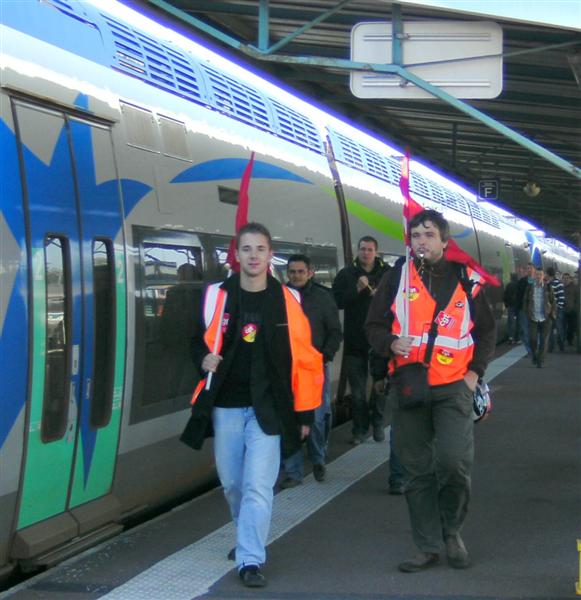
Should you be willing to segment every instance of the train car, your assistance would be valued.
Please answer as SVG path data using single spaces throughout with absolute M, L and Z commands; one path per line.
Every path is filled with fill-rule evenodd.
M 366 233 L 379 238 L 381 255 L 391 258 L 403 253 L 399 180 L 401 151 L 283 90 L 243 67 L 111 0 L 106 3 L 59 0 L 32 0 L 2 4 L 0 75 L 1 203 L 0 365 L 2 375 L 0 437 L 0 578 L 19 566 L 25 570 L 50 565 L 117 533 L 128 519 L 178 497 L 214 477 L 210 443 L 195 455 L 178 441 L 197 376 L 188 357 L 189 338 L 195 330 L 203 284 L 224 277 L 227 246 L 233 234 L 238 185 L 252 153 L 255 157 L 251 182 L 250 218 L 266 223 L 275 239 L 274 270 L 282 280 L 287 257 L 294 252 L 308 253 L 316 264 L 318 281 L 328 285 L 353 252 L 353 242 Z M 503 282 L 532 256 L 525 233 L 478 205 L 470 192 L 420 163 L 412 163 L 411 189 L 418 202 L 442 211 L 450 221 L 454 238 Z M 497 317 L 502 318 L 502 288 L 490 293 Z M 553 246 L 550 256 L 576 257 Z M 333 384 L 337 387 L 340 361 L 336 361 Z

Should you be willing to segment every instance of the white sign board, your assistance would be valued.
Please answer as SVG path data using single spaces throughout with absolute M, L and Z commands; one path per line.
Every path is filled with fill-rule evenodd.
M 403 22 L 402 50 L 404 67 L 418 77 L 458 98 L 469 99 L 495 98 L 502 92 L 502 28 L 494 22 L 430 21 Z M 368 71 L 352 71 L 350 80 L 351 92 L 359 98 L 382 98 L 401 99 L 434 98 L 431 94 L 395 75 Z M 351 32 L 351 61 L 388 65 L 392 63 L 392 22 L 358 23 Z

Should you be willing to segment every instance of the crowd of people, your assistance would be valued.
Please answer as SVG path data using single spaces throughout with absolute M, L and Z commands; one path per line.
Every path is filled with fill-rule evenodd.
M 577 281 L 568 273 L 561 273 L 550 267 L 544 270 L 529 262 L 524 276 L 519 279 L 516 273 L 511 274 L 511 279 L 504 292 L 504 304 L 507 310 L 508 326 L 508 343 L 513 344 L 523 344 L 534 365 L 542 369 L 547 352 L 552 353 L 557 347 L 562 353 L 566 346 L 573 346 L 577 335 L 577 322 L 579 311 L 579 300 L 577 292 Z
M 235 562 L 242 584 L 252 588 L 267 585 L 263 569 L 275 487 L 289 488 L 301 485 L 304 475 L 304 445 L 317 482 L 327 480 L 326 458 L 331 422 L 330 366 L 343 340 L 343 366 L 349 386 L 352 414 L 352 444 L 359 445 L 369 437 L 379 444 L 385 440 L 386 408 L 391 408 L 389 493 L 405 495 L 417 554 L 397 566 L 405 574 L 421 571 L 437 564 L 443 548 L 450 566 L 462 570 L 472 563 L 460 532 L 468 512 L 474 454 L 472 396 L 494 353 L 496 338 L 495 321 L 481 276 L 475 271 L 445 258 L 450 233 L 447 221 L 436 211 L 424 210 L 409 222 L 412 258 L 389 267 L 379 258 L 377 241 L 369 235 L 358 240 L 356 259 L 337 273 L 331 290 L 314 281 L 315 270 L 309 257 L 299 253 L 288 258 L 286 286 L 269 274 L 273 253 L 270 232 L 260 223 L 247 223 L 236 235 L 236 255 L 241 271 L 207 288 L 196 336 L 192 342 L 192 355 L 202 377 L 194 395 L 191 415 L 181 440 L 197 450 L 212 434 L 217 471 L 236 527 L 236 544 L 227 557 Z M 513 276 L 505 291 L 510 343 L 522 340 L 538 368 L 543 366 L 546 346 L 572 344 L 576 328 L 575 284 L 569 274 L 544 273 L 529 263 L 526 277 Z M 395 388 L 388 407 L 385 400 L 391 384 Z M 344 336 L 338 312 L 344 310 Z

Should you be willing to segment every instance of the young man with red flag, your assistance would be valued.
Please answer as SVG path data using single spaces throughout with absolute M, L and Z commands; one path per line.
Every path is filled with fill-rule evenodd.
M 413 539 L 419 551 L 413 558 L 400 564 L 399 569 L 404 572 L 417 572 L 436 565 L 444 542 L 449 564 L 455 568 L 467 568 L 471 562 L 460 534 L 468 509 L 474 448 L 473 437 L 472 398 L 478 379 L 482 377 L 495 349 L 495 319 L 482 289 L 483 277 L 464 262 L 457 263 L 447 257 L 446 250 L 450 245 L 448 222 L 436 210 L 422 210 L 411 218 L 408 229 L 412 256 L 406 264 L 393 269 L 383 278 L 371 303 L 365 326 L 367 337 L 374 352 L 389 359 L 391 374 L 408 364 L 424 365 L 427 382 L 423 404 L 408 408 L 403 397 L 409 391 L 404 388 L 397 391 L 398 403 L 393 416 L 396 452 L 404 469 L 405 491 L 411 522 Z
M 180 440 L 198 450 L 213 427 L 215 438 L 214 448 L 217 469 L 237 532 L 236 547 L 228 556 L 236 561 L 241 581 L 248 587 L 263 587 L 267 583 L 261 569 L 266 557 L 265 547 L 271 520 L 274 487 L 280 468 L 281 447 L 285 458 L 295 453 L 308 433 L 321 398 L 324 378 L 322 356 L 312 345 L 310 324 L 300 305 L 300 296 L 269 275 L 272 247 L 270 232 L 260 223 L 248 223 L 241 227 L 236 237 L 236 256 L 241 271 L 220 283 L 209 286 L 206 292 L 200 334 L 193 339 L 192 351 L 203 378 L 214 376 L 210 386 L 199 385 L 192 401 L 192 415 Z

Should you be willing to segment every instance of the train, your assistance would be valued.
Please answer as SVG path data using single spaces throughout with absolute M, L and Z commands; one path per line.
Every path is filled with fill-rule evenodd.
M 381 257 L 390 263 L 403 253 L 402 198 L 398 186 L 403 151 L 202 43 L 116 1 L 32 0 L 2 3 L 0 74 L 1 197 L 0 340 L 0 579 L 16 571 L 46 567 L 119 533 L 127 522 L 214 479 L 211 443 L 197 454 L 177 441 L 188 416 L 190 396 L 198 377 L 189 358 L 189 344 L 205 283 L 225 277 L 228 244 L 233 235 L 240 180 L 253 154 L 249 218 L 266 224 L 274 237 L 274 273 L 283 281 L 287 257 L 298 252 L 311 256 L 319 283 L 330 286 L 338 270 L 351 261 L 357 240 L 365 234 L 377 237 Z M 441 211 L 450 222 L 453 239 L 505 284 L 513 272 L 523 274 L 528 261 L 573 273 L 580 256 L 565 244 L 547 241 L 519 227 L 516 221 L 480 205 L 470 190 L 418 161 L 411 161 L 411 193 L 420 204 Z M 504 322 L 501 287 L 489 290 L 500 332 Z M 333 387 L 338 390 L 341 360 L 334 360 Z

